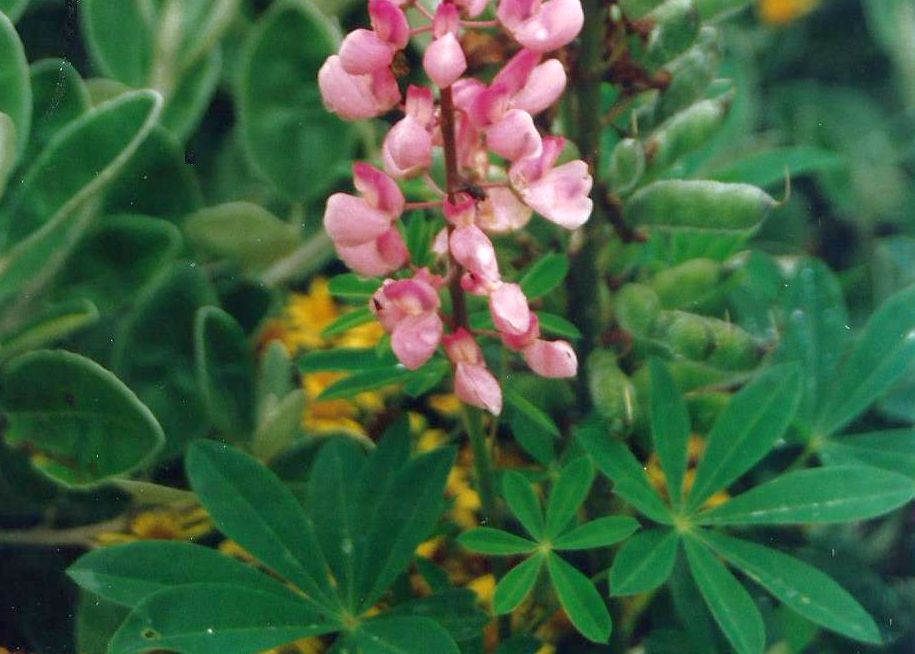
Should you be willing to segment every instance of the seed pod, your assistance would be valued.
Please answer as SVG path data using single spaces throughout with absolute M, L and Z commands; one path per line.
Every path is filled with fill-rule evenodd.
M 642 176 L 645 169 L 645 148 L 639 140 L 631 138 L 624 138 L 616 145 L 612 152 L 608 175 L 610 190 L 618 194 L 627 192 L 634 188 Z
M 714 368 L 731 371 L 746 370 L 753 368 L 765 352 L 759 342 L 737 325 L 716 318 L 680 311 L 661 311 L 656 321 L 654 330 L 651 334 L 651 338 L 657 341 L 663 341 L 674 353 L 692 361 L 704 363 Z
M 702 307 L 721 292 L 720 283 L 722 279 L 722 264 L 710 259 L 699 258 L 688 261 L 680 265 L 660 271 L 651 281 L 651 288 L 657 293 L 663 307 L 667 309 L 675 309 L 686 308 L 695 310 Z
M 649 160 L 648 168 L 652 175 L 658 175 L 682 157 L 705 145 L 716 133 L 726 115 L 732 99 L 731 93 L 720 98 L 701 101 L 674 115 L 658 127 L 647 142 L 645 148 Z
M 610 350 L 598 349 L 589 354 L 587 364 L 589 388 L 593 405 L 602 418 L 610 423 L 611 429 L 615 431 L 626 430 L 635 423 L 637 416 L 637 407 L 635 387 L 632 382 L 618 367 L 615 354 Z
M 648 66 L 654 68 L 662 65 L 683 52 L 693 44 L 699 32 L 700 23 L 694 0 L 667 0 L 648 14 L 645 18 L 655 24 L 649 36 L 646 58 Z
M 747 370 L 752 368 L 757 364 L 764 354 L 764 349 L 758 341 L 745 331 L 736 325 L 725 321 L 713 320 L 709 325 L 712 341 L 712 351 L 707 360 L 710 365 L 727 370 Z
M 748 235 L 757 228 L 776 204 L 775 200 L 759 188 L 745 184 L 735 184 L 710 181 L 665 180 L 653 183 L 639 190 L 625 204 L 624 215 L 629 224 L 636 226 L 651 226 L 656 230 L 678 231 L 683 229 L 721 231 Z
M 684 312 L 675 311 L 673 312 L 663 312 L 659 321 L 659 326 L 664 325 L 662 334 L 656 334 L 665 341 L 674 353 L 691 360 L 702 361 L 707 357 L 711 343 L 711 335 L 703 318 L 697 315 Z
M 721 19 L 744 8 L 752 2 L 752 0 L 696 0 L 696 5 L 702 21 L 708 21 Z
M 661 309 L 660 300 L 655 292 L 648 286 L 633 283 L 622 287 L 614 298 L 614 309 L 617 321 L 623 329 L 633 334 L 646 335 L 652 332 Z
M 656 106 L 655 121 L 659 122 L 692 104 L 704 95 L 707 88 L 713 80 L 717 71 L 719 60 L 719 54 L 717 46 L 717 30 L 703 28 L 700 37 L 700 42 L 682 54 L 664 68 L 671 74 L 671 82 L 660 95 Z
M 665 0 L 620 0 L 619 5 L 627 19 L 632 20 L 641 19 L 658 6 Z

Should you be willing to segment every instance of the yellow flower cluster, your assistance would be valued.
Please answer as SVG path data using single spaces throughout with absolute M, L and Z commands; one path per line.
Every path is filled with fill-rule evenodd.
M 760 18 L 765 22 L 776 25 L 784 25 L 804 16 L 814 10 L 819 3 L 819 0 L 759 0 L 758 7 Z
M 213 531 L 213 523 L 204 509 L 195 505 L 189 505 L 185 507 L 163 507 L 141 512 L 131 518 L 125 530 L 98 534 L 95 538 L 95 543 L 100 546 L 112 545 L 143 540 L 197 540 Z

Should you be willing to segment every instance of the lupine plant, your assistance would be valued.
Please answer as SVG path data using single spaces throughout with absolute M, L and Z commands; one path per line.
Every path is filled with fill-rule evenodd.
M 684 653 L 784 654 L 911 651 L 915 610 L 910 503 L 915 496 L 915 289 L 908 259 L 915 228 L 904 190 L 910 167 L 913 12 L 900 1 L 745 0 L 0 0 L 0 557 L 0 604 L 11 609 L 0 651 L 223 654 Z M 842 54 L 853 44 L 895 75 L 875 96 L 899 112 L 892 121 L 873 107 L 874 78 L 855 79 L 855 90 L 782 82 L 777 62 L 818 70 L 798 43 L 811 41 Z M 852 65 L 827 78 L 850 80 Z

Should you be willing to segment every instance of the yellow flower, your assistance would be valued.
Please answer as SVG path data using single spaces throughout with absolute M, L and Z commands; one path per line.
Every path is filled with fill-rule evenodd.
M 340 311 L 329 292 L 327 280 L 320 277 L 312 279 L 308 294 L 292 293 L 284 310 L 284 318 L 287 328 L 287 336 L 284 342 L 291 351 L 310 348 L 317 348 L 326 344 L 326 340 L 322 335 L 323 330 L 339 317 Z
M 819 4 L 819 0 L 759 0 L 758 8 L 761 19 L 765 22 L 777 25 L 784 25 L 804 16 L 809 13 Z
M 441 429 L 434 428 L 425 430 L 420 435 L 416 444 L 416 449 L 418 453 L 426 453 L 443 446 L 447 440 L 447 435 L 445 431 Z
M 365 437 L 365 430 L 358 420 L 360 413 L 364 411 L 370 412 L 382 410 L 384 406 L 383 397 L 377 392 L 367 392 L 359 394 L 352 399 L 317 400 L 318 396 L 333 383 L 344 377 L 342 373 L 330 372 L 315 372 L 303 376 L 302 384 L 308 398 L 302 421 L 303 428 L 309 433 L 324 433 L 336 431 L 344 431 Z
M 380 323 L 376 321 L 371 322 L 356 326 L 339 335 L 336 340 L 337 345 L 342 347 L 359 348 L 371 348 L 376 346 L 379 342 L 384 334 L 384 330 Z
M 145 540 L 194 540 L 213 531 L 213 525 L 207 513 L 200 506 L 192 509 L 184 510 L 166 508 L 142 512 L 133 517 L 125 530 L 120 532 L 104 532 L 95 537 L 98 545 L 108 545 Z
M 474 592 L 484 607 L 491 607 L 493 597 L 496 584 L 495 578 L 493 574 L 489 573 L 473 579 L 467 583 L 466 587 Z
M 457 414 L 461 408 L 461 402 L 456 395 L 450 393 L 444 394 L 433 395 L 428 398 L 428 404 L 433 410 L 445 416 L 452 416 Z

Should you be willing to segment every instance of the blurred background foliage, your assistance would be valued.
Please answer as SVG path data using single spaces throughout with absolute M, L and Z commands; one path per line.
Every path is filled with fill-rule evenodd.
M 42 653 L 101 652 L 124 610 L 78 591 L 62 572 L 87 546 L 148 538 L 192 539 L 244 557 L 217 534 L 185 490 L 179 455 L 189 441 L 210 435 L 245 445 L 300 491 L 320 434 L 345 433 L 357 439 L 374 439 L 390 422 L 384 391 L 365 392 L 352 399 L 316 399 L 339 375 L 322 371 L 296 377 L 290 355 L 332 347 L 374 347 L 382 333 L 351 308 L 365 293 L 330 295 L 325 276 L 342 271 L 319 224 L 326 195 L 348 185 L 352 159 L 376 156 L 381 130 L 371 123 L 346 125 L 324 111 L 315 81 L 318 68 L 346 29 L 365 23 L 365 4 L 351 0 L 194 0 L 178 11 L 176 0 L 0 0 L 22 38 L 32 86 L 31 106 L 16 114 L 15 89 L 0 89 L 0 101 L 18 133 L 31 133 L 0 160 L 9 187 L 4 216 L 29 216 L 35 229 L 5 224 L 5 248 L 29 242 L 51 216 L 89 215 L 64 240 L 69 257 L 47 257 L 24 248 L 2 269 L 3 361 L 41 345 L 62 345 L 114 371 L 159 420 L 160 433 L 137 417 L 135 451 L 110 464 L 120 473 L 143 467 L 140 479 L 93 486 L 104 470 L 48 452 L 43 443 L 6 439 L 0 462 L 0 645 Z M 779 197 L 791 172 L 791 193 L 754 239 L 754 253 L 734 266 L 726 300 L 704 297 L 690 308 L 711 315 L 733 310 L 733 321 L 759 342 L 772 340 L 783 279 L 774 257 L 818 256 L 836 272 L 849 308 L 849 329 L 858 328 L 883 300 L 915 281 L 915 5 L 909 0 L 761 0 L 722 26 L 721 77 L 731 79 L 733 94 L 722 128 L 709 143 L 675 164 L 677 176 L 753 182 Z M 915 650 L 915 532 L 911 511 L 874 525 L 810 528 L 800 550 L 844 584 L 874 615 L 890 642 L 882 651 L 903 653 Z M 113 177 L 99 207 L 68 209 L 64 199 L 93 180 L 74 182 L 85 163 L 79 139 L 63 143 L 54 136 L 81 120 L 84 140 L 117 138 L 92 108 L 119 95 L 137 107 L 139 118 L 114 121 L 123 133 L 103 171 Z M 769 652 L 848 652 L 848 642 L 822 635 L 785 609 L 764 604 L 767 623 L 775 629 Z M 425 400 L 404 399 L 423 449 L 449 441 L 455 399 L 441 392 Z M 915 420 L 915 366 L 867 417 L 867 427 L 909 427 Z M 680 651 L 665 608 L 689 613 L 686 591 L 675 591 L 633 638 L 652 653 Z M 491 601 L 494 576 L 477 558 L 438 553 L 443 539 L 426 544 L 430 559 L 446 562 L 453 579 Z M 458 528 L 474 527 L 480 499 L 469 485 L 465 451 L 448 481 L 449 515 Z M 504 465 L 532 459 L 548 465 L 554 442 L 518 411 L 510 417 L 516 434 L 540 434 L 502 452 Z M 572 403 L 569 390 L 519 378 L 518 387 L 547 410 L 561 412 Z M 633 264 L 632 246 L 615 242 L 600 254 L 609 278 L 626 278 Z M 29 363 L 45 368 L 47 378 L 97 374 L 81 363 L 56 359 Z M 165 99 L 156 126 L 149 117 L 159 110 L 151 96 L 124 93 L 131 88 L 156 88 Z M 539 635 L 557 641 L 569 626 L 545 620 Z M 678 302 L 655 276 L 654 289 L 667 302 Z M 698 613 L 691 627 L 709 632 L 708 615 Z M 4 42 L 0 68 L 18 56 Z M 605 151 L 611 152 L 620 135 L 607 129 Z M 52 157 L 42 154 L 50 143 L 69 149 Z M 674 588 L 688 586 L 682 570 L 674 570 Z M 163 441 L 150 467 L 148 442 Z M 52 484 L 36 467 L 75 486 Z M 55 163 L 33 173 L 24 163 Z

